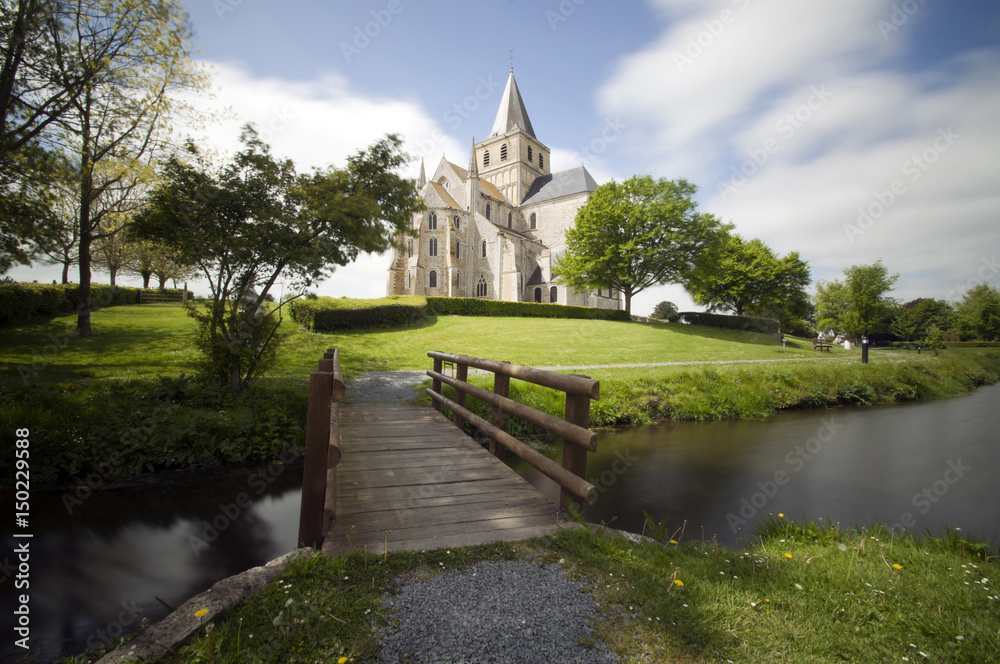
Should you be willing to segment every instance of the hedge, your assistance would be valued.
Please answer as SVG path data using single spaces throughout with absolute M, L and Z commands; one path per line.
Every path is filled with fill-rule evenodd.
M 18 324 L 37 318 L 76 313 L 78 309 L 79 299 L 79 284 L 55 284 L 21 283 L 0 283 L 0 324 Z M 92 311 L 109 306 L 137 304 L 142 290 L 138 288 L 91 284 L 91 303 Z M 181 289 L 168 289 L 162 292 L 183 293 Z
M 385 298 L 369 300 L 325 297 L 313 299 L 303 299 L 292 301 L 290 314 L 294 322 L 320 332 L 349 329 L 404 326 L 413 324 L 428 315 L 447 315 L 589 319 L 631 321 L 629 315 L 623 311 L 574 306 L 520 302 L 504 302 L 472 298 L 425 297 L 411 296 L 390 296 Z
M 737 329 L 742 331 L 766 334 L 777 334 L 781 328 L 779 322 L 775 320 L 755 317 L 716 314 L 703 312 L 682 312 L 678 315 L 684 323 L 694 324 L 729 329 Z
M 992 348 L 1000 347 L 1000 342 L 990 341 L 945 341 L 942 348 L 966 348 L 973 347 L 977 348 L 981 347 Z M 889 343 L 892 348 L 914 348 L 918 345 L 925 349 L 929 348 L 926 341 L 895 341 Z
M 531 317 L 631 321 L 630 315 L 623 310 L 602 309 L 589 307 L 534 303 L 530 302 L 513 302 L 468 298 L 427 297 L 428 307 L 433 314 L 444 315 L 493 316 L 504 317 Z

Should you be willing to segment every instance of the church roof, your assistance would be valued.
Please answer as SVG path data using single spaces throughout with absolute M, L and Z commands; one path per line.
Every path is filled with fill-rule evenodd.
M 456 209 L 463 209 L 461 207 L 450 194 L 445 187 L 436 182 L 429 182 L 424 197 L 426 203 L 428 207 L 446 207 Z
M 537 177 L 520 205 L 526 205 L 538 203 L 580 193 L 590 193 L 597 189 L 598 184 L 584 166 L 580 165 L 574 168 Z
M 513 71 L 511 71 L 507 82 L 490 136 L 499 136 L 518 128 L 524 131 L 533 138 L 536 138 L 514 78 Z
M 492 183 L 484 179 L 480 181 L 480 191 L 500 201 L 506 201 L 505 197 L 500 193 Z

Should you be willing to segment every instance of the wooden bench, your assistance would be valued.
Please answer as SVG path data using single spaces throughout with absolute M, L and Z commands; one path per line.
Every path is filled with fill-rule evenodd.
M 813 340 L 813 346 L 814 350 L 824 351 L 831 352 L 832 344 L 828 343 L 818 340 Z

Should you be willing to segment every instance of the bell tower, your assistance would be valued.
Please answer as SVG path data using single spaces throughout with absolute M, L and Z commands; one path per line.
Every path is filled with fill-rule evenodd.
M 480 177 L 491 182 L 512 205 L 519 205 L 537 177 L 550 173 L 550 150 L 536 138 L 529 118 L 511 69 L 495 120 L 489 137 L 475 146 L 474 154 Z

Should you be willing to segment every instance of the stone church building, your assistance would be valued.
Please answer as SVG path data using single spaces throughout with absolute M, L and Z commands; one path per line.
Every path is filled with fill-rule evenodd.
M 443 157 L 428 180 L 422 161 L 417 186 L 428 210 L 413 217 L 412 224 L 417 237 L 401 237 L 388 270 L 387 294 L 464 297 L 576 305 L 614 309 L 621 309 L 620 292 L 605 290 L 578 292 L 552 280 L 553 261 L 566 250 L 565 231 L 573 224 L 577 210 L 598 185 L 583 165 L 552 173 L 549 149 L 536 137 L 511 70 L 490 136 L 472 146 L 468 171 Z

